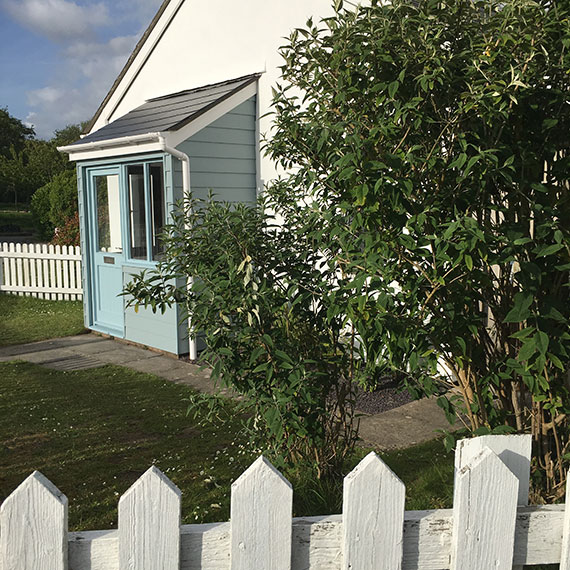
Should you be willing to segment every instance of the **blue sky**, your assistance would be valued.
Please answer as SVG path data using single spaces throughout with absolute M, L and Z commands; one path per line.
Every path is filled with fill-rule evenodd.
M 23 121 L 34 126 L 38 138 L 50 138 L 56 129 L 91 118 L 127 59 L 135 45 L 161 4 L 160 0 L 0 0 L 0 107 L 7 107 L 9 112 Z

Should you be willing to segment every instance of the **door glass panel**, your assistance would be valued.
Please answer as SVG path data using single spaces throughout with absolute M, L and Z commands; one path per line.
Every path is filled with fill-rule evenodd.
M 159 236 L 162 231 L 165 224 L 164 189 L 162 163 L 151 163 L 149 166 L 151 204 L 152 214 L 152 260 L 159 259 L 164 249 Z
M 94 186 L 96 194 L 97 224 L 97 251 L 121 253 L 122 247 L 120 217 L 119 184 L 119 177 L 116 175 L 100 175 L 94 176 Z
M 146 224 L 145 190 L 144 185 L 144 169 L 143 165 L 131 165 L 127 167 L 129 195 L 130 235 L 130 257 L 133 259 L 147 259 Z

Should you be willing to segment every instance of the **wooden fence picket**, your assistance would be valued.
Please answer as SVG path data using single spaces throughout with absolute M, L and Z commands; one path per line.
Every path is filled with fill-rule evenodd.
M 42 254 L 46 254 L 46 257 L 42 261 L 43 269 L 43 273 L 44 287 L 49 287 L 50 283 L 49 278 L 50 273 L 49 272 L 49 260 L 46 258 L 49 253 L 47 244 L 42 244 Z M 42 298 L 47 299 L 51 299 L 51 294 L 46 293 L 44 292 Z
M 289 482 L 261 455 L 232 485 L 231 494 L 231 570 L 250 570 L 256 568 L 267 570 L 291 570 L 292 519 L 292 503 L 293 491 Z
M 519 483 L 518 505 L 527 505 L 528 501 L 532 444 L 532 436 L 528 434 L 519 434 L 515 435 L 489 435 L 457 441 L 455 456 L 455 470 L 456 474 L 486 447 L 492 450 L 518 479 Z
M 68 506 L 67 498 L 46 478 L 40 473 L 36 471 L 25 480 L 4 502 L 0 508 L 0 569 L 5 570 L 67 570 L 68 540 L 67 510 Z
M 343 558 L 342 569 L 347 570 L 366 570 L 374 568 L 381 568 L 385 570 L 398 570 L 402 569 L 403 549 L 403 538 L 405 503 L 405 486 L 374 452 L 365 457 L 360 463 L 344 480 L 343 509 Z
M 27 257 L 23 257 L 22 261 L 23 263 L 23 279 L 22 283 L 25 288 L 29 288 L 30 284 L 31 285 L 29 265 L 29 260 Z M 28 254 L 28 244 L 24 243 L 22 246 L 22 254 Z M 30 294 L 24 291 L 24 295 L 28 296 Z
M 518 480 L 493 451 L 486 447 L 456 474 L 454 494 L 453 517 L 453 531 L 451 561 L 451 570 L 479 570 L 484 569 L 511 570 L 513 566 L 514 543 L 517 512 Z
M 455 457 L 455 470 L 456 474 L 473 458 L 482 451 L 485 446 L 493 451 L 517 478 L 519 482 L 518 505 L 527 505 L 529 496 L 530 469 L 532 449 L 532 436 L 528 434 L 517 434 L 515 435 L 490 435 L 461 440 L 457 442 Z M 512 570 L 523 570 L 523 566 L 513 566 Z
M 563 530 L 561 552 L 560 570 L 570 570 L 570 509 L 566 508 L 564 516 Z M 570 470 L 567 474 L 566 491 L 565 504 L 570 505 Z
M 23 265 L 21 256 L 16 257 L 16 278 L 18 286 L 23 287 Z M 22 244 L 17 243 L 15 249 L 16 254 L 20 254 L 22 251 Z M 19 296 L 23 296 L 23 292 L 19 292 Z
M 181 492 L 160 470 L 153 466 L 138 479 L 120 499 L 118 512 L 119 540 L 119 570 L 178 570 L 180 561 L 180 526 Z
M 0 245 L 0 291 L 20 295 L 32 296 L 40 298 L 58 300 L 75 300 L 82 297 L 81 260 L 81 252 L 79 247 L 56 246 L 45 244 L 25 244 L 4 243 Z

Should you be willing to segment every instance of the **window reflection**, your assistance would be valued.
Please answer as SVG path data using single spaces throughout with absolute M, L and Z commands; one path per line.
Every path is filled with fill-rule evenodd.
M 120 253 L 122 249 L 120 214 L 119 185 L 119 179 L 118 175 L 96 175 L 94 179 L 96 191 L 97 239 L 97 250 L 103 252 L 111 252 Z
M 130 236 L 130 257 L 133 259 L 147 259 L 147 254 L 146 210 L 145 201 L 144 172 L 144 165 L 129 165 L 127 169 L 129 196 Z

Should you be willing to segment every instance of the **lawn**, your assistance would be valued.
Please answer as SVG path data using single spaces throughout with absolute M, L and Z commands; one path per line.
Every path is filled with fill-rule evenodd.
M 22 233 L 35 233 L 35 229 L 31 212 L 7 210 L 2 207 L 0 210 L 0 241 L 2 241 L 2 234 L 12 235 Z
M 255 458 L 237 425 L 199 425 L 201 418 L 194 419 L 186 414 L 188 397 L 193 393 L 189 388 L 116 366 L 73 372 L 52 371 L 29 363 L 13 362 L 0 364 L 0 464 L 4 466 L 0 474 L 0 500 L 4 499 L 33 469 L 39 469 L 69 497 L 69 520 L 71 529 L 113 528 L 117 525 L 117 499 L 151 465 L 155 465 L 168 475 L 183 492 L 183 523 L 222 521 L 229 517 L 229 486 Z M 451 505 L 453 473 L 453 456 L 444 452 L 441 442 L 434 442 L 408 450 L 383 454 L 383 458 L 406 484 L 408 489 L 407 509 L 447 507 Z M 295 488 L 294 516 L 339 513 L 341 508 L 342 484 L 328 485 L 309 478 L 306 471 L 299 473 L 292 469 L 285 473 Z M 359 450 L 347 468 L 347 473 L 369 450 Z
M 0 346 L 4 346 L 78 334 L 84 332 L 83 317 L 83 305 L 81 301 L 50 301 L 34 298 L 0 293 L 0 320 L 3 324 L 0 328 Z

